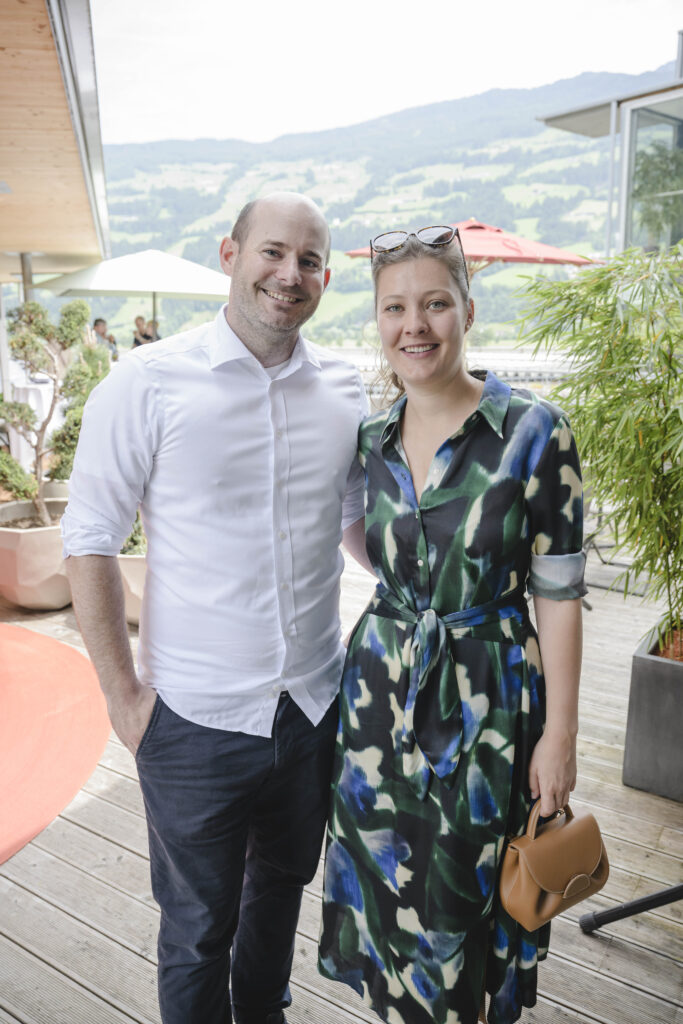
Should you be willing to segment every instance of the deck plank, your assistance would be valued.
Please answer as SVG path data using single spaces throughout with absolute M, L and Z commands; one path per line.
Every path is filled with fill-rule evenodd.
M 95 833 L 106 836 L 125 848 L 142 856 L 148 856 L 148 841 L 145 820 L 135 813 L 103 800 L 96 796 L 81 791 L 62 813 L 62 817 Z
M 144 819 L 144 805 L 138 781 L 107 768 L 100 763 L 83 787 L 84 792 L 98 797 L 134 813 Z
M 150 871 L 148 858 L 132 852 L 109 840 L 61 817 L 56 820 L 35 839 L 32 845 L 68 863 L 77 864 L 81 870 L 136 898 L 149 903 L 154 902 L 150 890 Z
M 113 733 L 112 734 L 100 762 L 101 765 L 126 777 L 137 780 L 137 772 L 134 758 L 130 751 L 119 742 Z
M 3 908 L 1 931 L 6 937 L 10 934 L 27 952 L 42 959 L 56 971 L 93 995 L 108 1002 L 125 1015 L 148 1024 L 158 1024 L 157 987 L 155 965 L 68 914 L 4 878 L 0 878 L 0 892 Z
M 640 914 L 605 925 L 600 929 L 601 933 L 629 940 L 634 946 L 658 952 L 671 958 L 672 962 L 683 963 L 683 927 L 680 922 L 663 916 L 649 913 Z M 583 903 L 567 911 L 566 916 L 569 920 L 577 921 L 582 914 L 615 908 L 621 901 L 608 898 L 599 893 Z
M 0 1006 L 0 1024 L 24 1024 L 16 1017 L 11 1015 L 5 1010 Z
M 134 898 L 81 871 L 77 866 L 67 864 L 30 844 L 3 865 L 2 876 L 45 902 L 71 916 L 74 920 L 103 935 L 108 936 L 138 955 L 150 961 L 155 962 L 158 924 L 158 912 L 156 908 Z
M 7 1009 L 24 1024 L 129 1024 L 136 1020 L 95 996 L 39 958 L 23 949 L 16 941 L 0 934 L 0 975 L 2 982 L 0 993 L 0 1007 Z M 146 1024 L 139 1018 L 136 1024 Z

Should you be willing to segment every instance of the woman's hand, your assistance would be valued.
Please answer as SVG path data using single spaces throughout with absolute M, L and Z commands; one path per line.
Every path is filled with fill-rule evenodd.
M 529 766 L 529 784 L 532 798 L 540 797 L 540 814 L 544 817 L 550 816 L 569 802 L 570 792 L 574 790 L 576 783 L 576 739 L 574 734 L 568 730 L 547 728 L 534 749 Z

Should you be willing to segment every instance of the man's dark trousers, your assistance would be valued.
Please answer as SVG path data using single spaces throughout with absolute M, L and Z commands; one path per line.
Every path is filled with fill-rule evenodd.
M 266 1024 L 268 1018 L 290 1004 L 289 979 L 303 886 L 315 876 L 328 808 L 331 767 L 337 721 L 337 701 L 315 728 L 286 692 L 280 696 L 271 738 L 198 726 L 175 714 L 158 698 L 136 756 L 148 825 L 153 893 L 162 910 L 159 938 L 159 1001 L 163 1024 Z M 234 1018 L 231 1013 L 229 983 L 231 988 Z

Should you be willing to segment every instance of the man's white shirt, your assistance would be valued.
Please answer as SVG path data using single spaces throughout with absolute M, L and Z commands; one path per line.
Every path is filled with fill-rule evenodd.
M 70 486 L 69 504 L 62 521 L 65 557 L 90 554 L 117 555 L 140 505 L 148 544 L 146 584 L 141 617 L 138 668 L 141 682 L 153 686 L 171 709 L 187 719 L 211 727 L 269 736 L 280 693 L 286 689 L 311 721 L 317 725 L 337 693 L 343 659 L 338 611 L 342 529 L 363 517 L 363 475 L 356 458 L 357 429 L 368 408 L 360 375 L 356 367 L 299 337 L 292 356 L 273 379 L 227 325 L 223 307 L 214 322 L 139 349 L 121 360 L 88 399 Z

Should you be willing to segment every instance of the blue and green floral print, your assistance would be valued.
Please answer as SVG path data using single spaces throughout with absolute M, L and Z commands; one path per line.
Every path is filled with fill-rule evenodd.
M 560 601 L 583 595 L 582 494 L 578 457 L 569 424 L 560 409 L 524 390 L 512 390 L 489 372 L 477 411 L 437 450 L 419 504 L 399 436 L 405 398 L 360 426 L 359 448 L 367 482 L 366 515 L 367 549 L 381 583 L 351 637 L 343 678 L 327 851 L 319 968 L 324 975 L 352 986 L 384 1021 L 394 1024 L 476 1024 L 484 985 L 490 994 L 489 1024 L 512 1024 L 535 1001 L 537 962 L 546 955 L 550 929 L 528 934 L 502 910 L 496 896 L 496 881 L 506 835 L 522 832 L 529 809 L 528 764 L 544 725 L 545 690 L 537 638 L 529 619 L 525 591 Z

